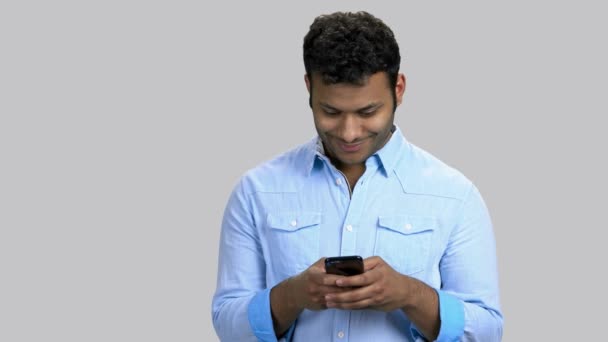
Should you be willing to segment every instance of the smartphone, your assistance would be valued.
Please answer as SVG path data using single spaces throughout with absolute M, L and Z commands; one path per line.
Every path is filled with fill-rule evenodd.
M 337 257 L 330 257 L 325 259 L 325 267 L 326 273 L 338 275 L 349 276 L 360 274 L 364 271 L 363 261 L 362 257 L 358 256 L 341 256 Z

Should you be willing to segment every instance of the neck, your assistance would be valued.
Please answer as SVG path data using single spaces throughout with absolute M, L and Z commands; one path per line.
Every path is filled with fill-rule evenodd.
M 337 169 L 342 172 L 347 179 L 351 187 L 351 190 L 353 190 L 359 178 L 362 176 L 366 169 L 364 162 L 360 164 L 350 165 L 336 165 L 335 163 Z

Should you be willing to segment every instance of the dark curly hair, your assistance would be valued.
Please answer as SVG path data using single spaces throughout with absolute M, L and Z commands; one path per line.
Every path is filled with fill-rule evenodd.
M 318 16 L 311 25 L 309 31 L 304 38 L 303 50 L 304 64 L 308 78 L 312 81 L 312 73 L 319 73 L 326 84 L 346 83 L 357 84 L 364 84 L 368 76 L 378 72 L 386 72 L 392 89 L 396 84 L 401 59 L 398 45 L 392 31 L 383 21 L 364 11 L 354 13 L 350 12 L 336 12 L 331 14 Z

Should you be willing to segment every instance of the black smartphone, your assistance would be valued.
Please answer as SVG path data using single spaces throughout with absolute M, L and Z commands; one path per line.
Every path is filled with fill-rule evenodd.
M 358 256 L 341 256 L 337 257 L 329 257 L 325 259 L 325 267 L 326 273 L 338 275 L 349 276 L 360 274 L 364 271 L 363 261 L 362 257 Z

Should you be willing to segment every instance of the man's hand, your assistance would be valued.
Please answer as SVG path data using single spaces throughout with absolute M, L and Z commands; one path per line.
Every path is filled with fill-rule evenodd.
M 327 303 L 327 307 L 342 309 L 373 309 L 387 312 L 407 306 L 408 300 L 411 295 L 410 286 L 410 278 L 397 272 L 380 257 L 372 257 L 364 260 L 364 267 L 365 271 L 363 274 L 349 277 L 341 277 L 335 280 L 337 286 L 351 290 L 340 293 L 329 293 L 324 297 Z
M 439 307 L 438 296 L 435 290 L 418 280 L 401 274 L 396 271 L 380 257 L 375 256 L 364 260 L 364 274 L 336 279 L 336 285 L 342 288 L 352 288 L 347 291 L 339 293 L 327 293 L 325 297 L 327 307 L 341 309 L 372 309 L 386 312 L 401 309 L 405 314 L 429 340 L 435 340 L 438 335 L 440 327 Z
M 322 310 L 327 308 L 326 304 L 325 295 L 343 292 L 347 290 L 336 285 L 336 281 L 343 277 L 336 275 L 327 274 L 325 271 L 324 262 L 325 258 L 321 258 L 307 269 L 298 275 L 288 280 L 289 286 L 291 289 L 291 295 L 295 302 L 296 306 L 302 309 L 315 310 Z
M 304 309 L 313 310 L 322 310 L 327 308 L 325 297 L 329 294 L 335 294 L 347 291 L 348 289 L 337 286 L 336 281 L 344 277 L 336 275 L 326 274 L 324 266 L 324 262 L 325 258 L 321 258 L 307 269 L 301 273 L 280 283 L 271 290 L 270 296 L 271 308 L 276 336 L 281 336 L 297 318 Z

